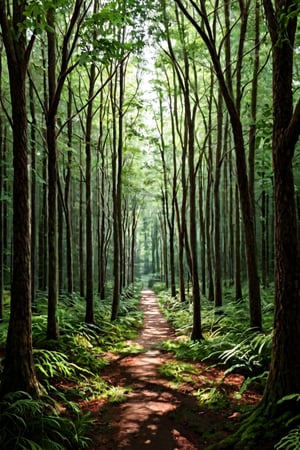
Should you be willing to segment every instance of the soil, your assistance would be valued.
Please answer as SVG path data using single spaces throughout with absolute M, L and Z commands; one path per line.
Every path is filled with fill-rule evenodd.
M 91 444 L 88 450 L 200 450 L 205 449 L 211 444 L 219 442 L 238 428 L 241 417 L 240 410 L 242 405 L 254 405 L 260 401 L 260 393 L 249 390 L 240 395 L 239 391 L 244 379 L 242 375 L 236 374 L 225 375 L 223 369 L 202 363 L 189 362 L 188 372 L 175 383 L 160 373 L 159 369 L 164 363 L 177 364 L 173 354 L 164 352 L 158 349 L 158 345 L 162 340 L 177 339 L 174 331 L 160 311 L 154 293 L 150 290 L 143 290 L 140 306 L 144 313 L 144 323 L 140 335 L 134 342 L 144 348 L 142 353 L 126 356 L 107 354 L 110 363 L 103 371 L 102 377 L 114 386 L 128 387 L 126 398 L 122 403 L 110 403 L 103 400 L 86 401 L 82 406 L 84 411 L 89 411 L 95 420 Z M 201 391 L 205 400 L 205 393 L 212 393 L 213 388 L 221 396 L 223 403 L 219 400 L 215 405 L 199 402 L 195 394 Z M 255 449 L 274 448 L 263 444 Z

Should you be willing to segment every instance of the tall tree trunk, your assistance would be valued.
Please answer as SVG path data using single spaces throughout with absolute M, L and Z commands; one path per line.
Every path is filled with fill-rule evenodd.
M 49 8 L 47 16 L 47 21 L 50 28 L 47 33 L 48 41 L 48 78 L 49 100 L 48 111 L 46 119 L 47 131 L 48 169 L 48 311 L 47 334 L 47 339 L 58 339 L 59 333 L 57 318 L 58 283 L 57 264 L 57 232 L 56 228 L 57 224 L 57 183 L 58 179 L 56 135 L 56 108 L 53 108 L 56 92 L 56 75 L 55 71 L 56 65 L 56 40 L 54 28 L 55 26 L 55 8 Z
M 124 91 L 124 82 L 125 72 L 124 61 L 120 64 L 118 80 L 118 100 L 115 94 L 113 98 L 114 106 L 114 110 L 117 106 L 118 113 L 115 117 L 114 132 L 115 135 L 113 147 L 113 243 L 114 249 L 113 274 L 114 278 L 113 285 L 113 294 L 112 305 L 111 320 L 115 320 L 118 314 L 119 304 L 122 282 L 121 278 L 122 256 L 121 252 L 122 248 L 122 176 L 123 132 L 123 113 Z
M 299 99 L 293 114 L 293 53 L 298 11 L 295 1 L 275 1 L 275 10 L 271 1 L 264 0 L 264 5 L 273 46 L 273 109 L 274 113 L 273 134 L 273 156 L 275 199 L 275 300 L 273 345 L 271 366 L 262 404 L 273 414 L 277 412 L 277 401 L 284 396 L 300 391 L 300 380 L 299 376 L 300 368 L 300 324 L 299 259 L 293 170 L 292 166 L 296 143 L 299 137 L 300 121 L 300 103 Z M 286 26 L 283 36 L 281 27 L 285 18 Z
M 235 225 L 236 223 L 235 230 L 235 300 L 240 301 L 243 296 L 242 292 L 241 275 L 241 250 L 240 227 L 240 214 L 239 199 L 239 195 L 238 186 L 235 186 Z
M 84 204 L 83 200 L 84 196 L 83 188 L 84 184 L 83 174 L 80 171 L 80 181 L 79 204 L 79 285 L 80 295 L 83 299 L 85 295 L 85 278 L 84 273 L 85 275 L 84 264 L 84 238 L 85 234 L 84 223 Z M 80 145 L 80 166 L 82 166 L 82 149 Z
M 168 226 L 168 238 L 169 245 L 168 245 L 170 281 L 171 296 L 176 297 L 175 265 L 175 261 L 174 240 L 175 230 L 174 197 L 176 190 L 176 183 L 174 187 L 174 185 L 176 178 L 176 174 L 173 173 L 172 183 L 171 190 L 171 200 L 169 193 L 168 166 L 166 160 L 166 154 L 164 130 L 164 126 L 163 107 L 161 98 L 159 102 L 160 104 L 160 123 L 159 127 L 160 133 L 160 151 L 162 163 L 163 177 L 163 192 L 165 216 L 165 219 Z M 173 148 L 176 148 L 175 142 L 174 129 L 172 133 L 173 144 Z M 177 170 L 176 169 L 176 164 L 174 168 L 174 153 L 173 155 L 173 171 Z
M 198 195 L 199 203 L 199 211 L 200 233 L 201 257 L 201 290 L 203 295 L 206 296 L 206 235 L 205 222 L 204 211 L 203 190 L 204 188 L 202 168 L 202 158 L 199 165 L 198 177 L 199 177 Z
M 48 264 L 47 237 L 47 225 L 48 221 L 47 200 L 47 162 L 46 149 L 44 149 L 42 160 L 42 178 L 45 182 L 42 186 L 42 190 L 41 194 L 40 203 L 39 219 L 38 244 L 39 251 L 38 252 L 39 256 L 38 263 L 38 271 L 39 277 L 38 286 L 40 290 L 45 291 L 47 287 L 47 282 Z
M 222 98 L 220 90 L 219 91 L 217 103 L 217 119 L 218 123 L 217 128 L 217 140 L 215 160 L 214 194 L 215 227 L 214 231 L 215 265 L 215 306 L 218 307 L 222 306 L 222 283 L 221 252 L 221 234 L 220 228 L 221 224 L 220 203 L 220 195 L 219 191 L 221 174 L 221 165 L 222 163 L 221 156 L 223 140 L 223 121 Z
M 93 107 L 93 103 L 91 100 L 88 105 L 86 120 L 85 145 L 86 163 L 85 179 L 86 181 L 86 308 L 85 321 L 88 323 L 95 323 L 94 312 L 93 285 L 93 238 L 92 215 L 92 196 L 91 191 L 92 187 L 91 174 L 92 171 L 91 166 L 91 147 L 92 129 Z M 96 67 L 94 63 L 92 63 L 89 78 L 89 93 L 88 98 L 91 99 L 94 93 L 95 80 L 96 76 Z
M 4 280 L 4 263 L 3 252 L 4 248 L 3 243 L 3 192 L 4 194 L 3 185 L 3 179 L 4 181 L 3 172 L 3 165 L 4 157 L 3 153 L 4 145 L 4 129 L 2 117 L 2 112 L 0 112 L 0 159 L 1 163 L 0 168 L 0 323 L 3 319 L 3 302 Z M 0 47 L 0 91 L 2 91 L 2 50 Z
M 220 56 L 211 30 L 205 7 L 205 2 L 202 2 L 200 7 L 196 9 L 198 14 L 203 21 L 197 21 L 188 10 L 181 0 L 175 0 L 183 13 L 193 25 L 205 43 L 209 51 L 214 68 L 229 115 L 232 129 L 235 148 L 236 160 L 237 177 L 240 195 L 241 209 L 244 228 L 248 281 L 248 285 L 250 313 L 250 326 L 258 330 L 262 329 L 261 305 L 260 290 L 257 265 L 257 256 L 255 240 L 254 218 L 252 212 L 248 181 L 243 130 L 240 114 L 241 87 L 240 80 L 242 58 L 249 4 L 245 5 L 241 3 L 241 16 L 242 22 L 238 52 L 237 85 L 236 101 L 234 101 L 230 87 L 226 82 L 224 72 L 222 69 Z
M 36 218 L 36 143 L 35 145 L 36 137 L 36 123 L 35 110 L 33 90 L 33 83 L 30 78 L 29 85 L 30 111 L 31 115 L 30 141 L 31 149 L 31 287 L 32 305 L 35 301 L 36 281 Z
M 12 20 L 5 0 L 0 0 L 0 23 L 2 30 L 2 36 L 6 50 L 9 75 L 12 115 L 13 139 L 13 168 L 14 172 L 13 195 L 13 274 L 11 290 L 10 316 L 7 336 L 5 357 L 0 389 L 0 397 L 9 392 L 24 390 L 33 396 L 39 396 L 39 389 L 34 367 L 32 349 L 31 308 L 31 284 L 30 225 L 29 181 L 28 172 L 28 147 L 27 124 L 26 91 L 26 75 L 33 39 L 27 45 L 25 34 L 21 33 L 19 27 L 25 19 L 24 10 L 26 2 L 14 2 Z
M 69 294 L 72 294 L 74 289 L 73 286 L 74 282 L 73 267 L 73 256 L 72 233 L 72 225 L 69 202 L 70 202 L 71 174 L 71 168 L 73 159 L 72 142 L 73 127 L 71 118 L 72 114 L 72 89 L 71 82 L 69 82 L 68 87 L 68 102 L 67 106 L 68 116 L 68 132 L 67 130 L 68 138 L 68 147 L 67 166 L 65 182 L 64 199 L 64 206 L 66 225 L 66 255 L 67 277 L 67 290 Z
M 61 194 L 58 198 L 58 208 L 57 212 L 58 216 L 58 224 L 57 228 L 58 240 L 58 293 L 62 293 L 65 287 L 64 281 L 64 241 L 63 212 L 63 199 Z

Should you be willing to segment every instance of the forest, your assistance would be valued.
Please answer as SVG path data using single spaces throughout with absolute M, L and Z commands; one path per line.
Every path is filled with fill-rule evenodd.
M 0 0 L 0 447 L 4 449 L 91 449 L 96 419 L 84 402 L 94 401 L 122 403 L 130 391 L 124 386 L 112 386 L 105 377 L 112 354 L 127 357 L 147 351 L 134 342 L 144 331 L 148 310 L 144 310 L 145 291 L 157 298 L 159 309 L 174 331 L 151 344 L 163 354 L 172 354 L 175 359 L 161 365 L 160 376 L 187 383 L 200 382 L 189 364 L 205 364 L 209 373 L 213 366 L 244 378 L 236 399 L 252 388 L 259 396 L 254 405 L 238 404 L 240 421 L 222 435 L 207 437 L 192 447 L 177 444 L 179 449 L 300 449 L 300 243 L 300 166 L 299 162 L 300 106 L 300 27 L 298 23 L 300 4 L 299 0 L 68 0 Z M 228 392 L 220 399 L 220 386 L 205 387 L 216 411 L 228 404 Z M 208 401 L 201 392 L 197 408 Z

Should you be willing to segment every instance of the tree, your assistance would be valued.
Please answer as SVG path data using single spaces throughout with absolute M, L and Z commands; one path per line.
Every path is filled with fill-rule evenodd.
M 33 33 L 27 43 L 25 21 L 26 1 L 13 2 L 12 12 L 9 10 L 8 3 L 4 0 L 0 0 L 0 22 L 2 30 L 2 36 L 6 51 L 9 75 L 12 115 L 11 122 L 13 133 L 13 164 L 14 174 L 13 197 L 13 274 L 11 290 L 11 311 L 7 337 L 5 358 L 0 391 L 0 396 L 12 391 L 24 390 L 34 396 L 38 396 L 39 390 L 33 362 L 32 345 L 31 315 L 30 232 L 29 180 L 28 173 L 28 148 L 27 125 L 26 92 L 26 77 L 29 60 L 35 38 Z
M 273 48 L 273 146 L 272 150 L 273 156 L 275 196 L 275 298 L 274 325 L 274 331 L 271 368 L 262 404 L 264 409 L 273 415 L 277 410 L 277 401 L 284 396 L 300 391 L 300 381 L 299 377 L 300 365 L 300 331 L 299 320 L 300 308 L 299 271 L 299 249 L 298 242 L 293 170 L 292 164 L 296 145 L 300 132 L 300 99 L 293 108 L 293 76 L 295 44 L 295 35 L 297 27 L 297 16 L 299 12 L 299 6 L 293 0 L 275 1 L 275 5 L 269 0 L 264 0 L 264 7 Z
M 56 130 L 58 106 L 61 98 L 62 90 L 68 74 L 75 68 L 78 63 L 71 60 L 74 51 L 79 37 L 79 30 L 87 11 L 83 0 L 76 0 L 69 21 L 63 40 L 58 73 L 56 75 L 57 59 L 57 37 L 55 28 L 56 22 L 56 11 L 55 4 L 49 5 L 46 14 L 47 25 L 48 57 L 48 88 L 49 92 L 48 105 L 45 105 L 47 132 L 46 132 L 48 155 L 48 256 L 49 260 L 48 265 L 48 312 L 47 335 L 48 339 L 57 339 L 59 334 L 57 319 L 57 299 L 58 295 L 57 276 L 57 194 L 58 172 Z
M 293 97 L 293 76 L 295 44 L 295 36 L 297 28 L 297 17 L 299 13 L 299 6 L 292 0 L 276 1 L 264 0 L 264 8 L 272 44 L 273 62 L 273 143 L 272 148 L 274 175 L 275 206 L 275 279 L 274 329 L 271 366 L 264 394 L 262 400 L 251 416 L 245 420 L 237 434 L 217 448 L 232 448 L 237 441 L 244 442 L 254 429 L 256 436 L 262 435 L 270 429 L 270 421 L 284 413 L 292 414 L 299 413 L 299 405 L 292 400 L 279 404 L 279 400 L 287 396 L 300 392 L 300 381 L 299 377 L 300 365 L 300 328 L 299 324 L 300 304 L 299 277 L 299 248 L 298 244 L 293 169 L 292 165 L 295 152 L 295 148 L 300 132 L 300 99 L 294 106 Z M 283 427 L 287 424 L 285 416 Z
M 245 146 L 243 132 L 243 126 L 240 111 L 241 89 L 239 78 L 241 71 L 242 63 L 243 45 L 245 41 L 245 33 L 250 1 L 240 3 L 241 25 L 237 64 L 237 84 L 236 95 L 234 97 L 232 88 L 225 77 L 219 52 L 217 48 L 217 42 L 211 27 L 205 1 L 201 1 L 199 6 L 193 0 L 189 0 L 188 4 L 192 6 L 192 14 L 187 7 L 181 0 L 174 0 L 186 17 L 192 24 L 207 47 L 219 83 L 223 98 L 227 108 L 231 123 L 235 149 L 237 175 L 244 228 L 245 241 L 247 260 L 248 283 L 250 310 L 250 325 L 258 330 L 262 329 L 261 305 L 259 279 L 258 276 L 254 219 L 251 204 L 246 163 Z M 217 7 L 213 11 L 216 15 L 218 10 Z M 196 20 L 194 13 L 200 20 Z

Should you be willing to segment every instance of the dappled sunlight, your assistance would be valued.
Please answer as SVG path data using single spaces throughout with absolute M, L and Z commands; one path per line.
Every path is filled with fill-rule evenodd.
M 113 450 L 117 449 L 132 450 L 204 450 L 210 441 L 218 442 L 229 434 L 231 429 L 237 425 L 241 417 L 238 408 L 242 396 L 238 394 L 245 377 L 235 374 L 225 375 L 223 370 L 217 367 L 210 367 L 203 362 L 186 362 L 175 360 L 172 352 L 160 352 L 159 345 L 162 341 L 176 339 L 175 332 L 160 311 L 154 293 L 149 290 L 143 290 L 140 307 L 144 314 L 144 324 L 139 337 L 129 341 L 131 345 L 138 345 L 143 351 L 137 354 L 111 357 L 109 366 L 105 367 L 101 375 L 105 381 L 114 387 L 122 389 L 126 392 L 124 402 L 113 404 L 98 410 L 99 432 L 89 450 Z M 214 407 L 218 404 L 218 410 Z

